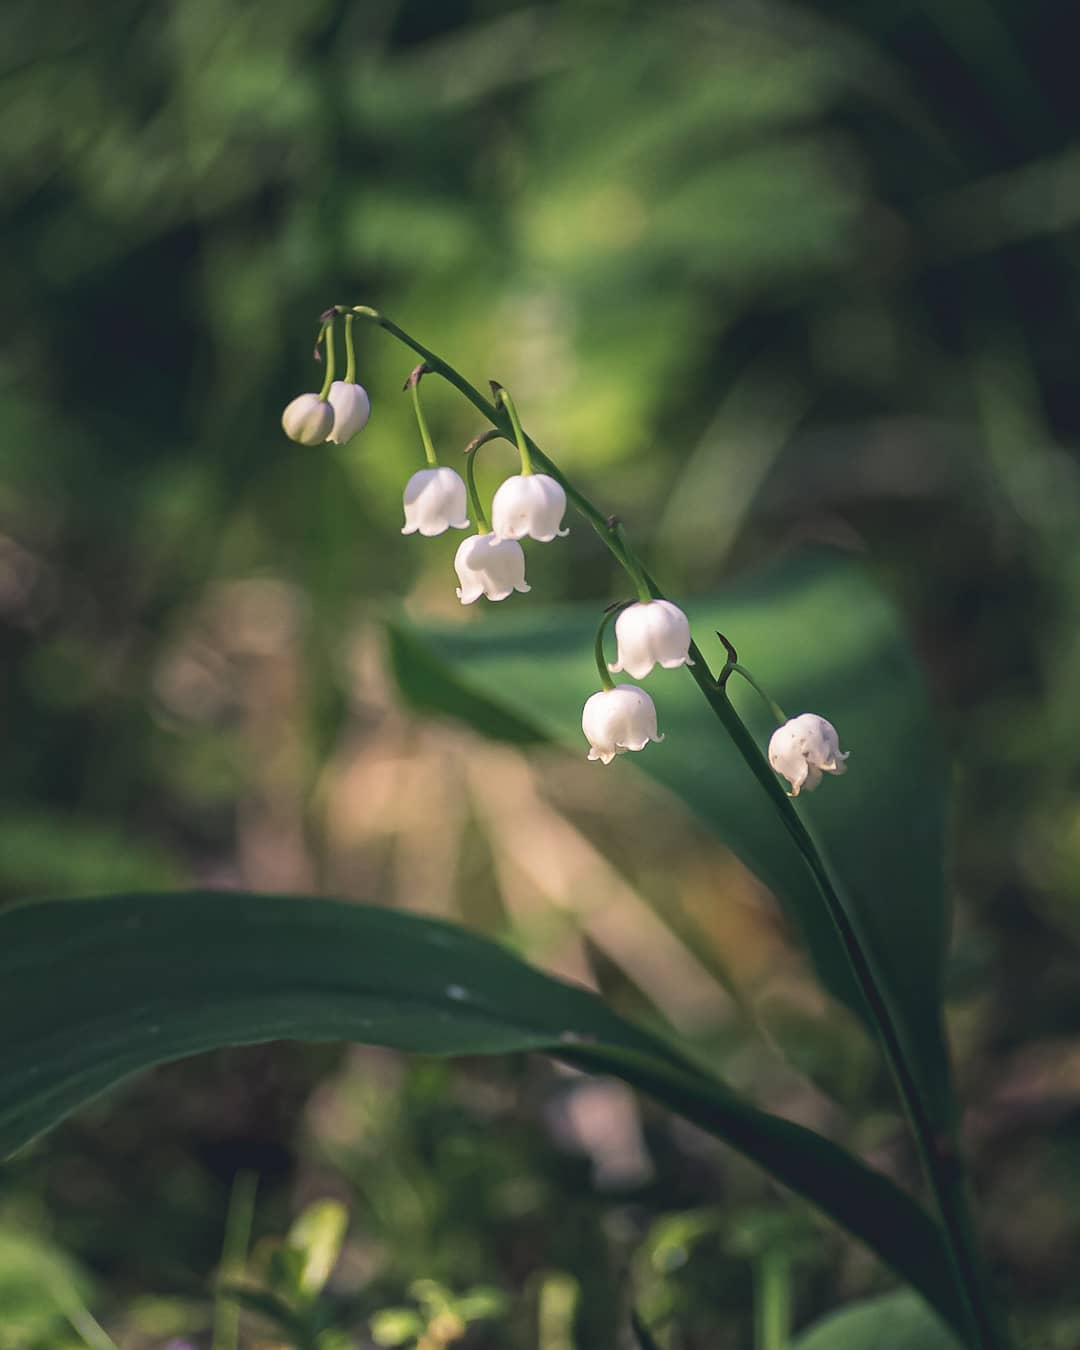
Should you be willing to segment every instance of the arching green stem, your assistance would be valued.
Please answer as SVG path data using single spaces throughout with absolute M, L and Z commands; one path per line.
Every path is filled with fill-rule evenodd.
M 608 625 L 620 612 L 633 602 L 623 601 L 610 606 L 605 611 L 598 626 L 594 647 L 595 660 L 602 687 L 605 691 L 613 689 L 615 685 L 606 661 L 604 650 L 604 639 Z
M 846 956 L 853 977 L 868 1010 L 916 1140 L 919 1154 L 948 1242 L 953 1278 L 968 1315 L 970 1344 L 978 1350 L 1004 1350 L 1010 1342 L 995 1324 L 972 1232 L 962 1171 L 951 1134 L 943 1135 L 927 1110 L 914 1069 L 915 1057 L 900 1033 L 900 1022 L 891 1008 L 887 988 L 856 912 L 844 900 L 842 892 L 796 808 L 788 798 L 751 733 L 745 726 L 697 645 L 691 641 L 689 673 L 732 740 L 734 746 L 761 787 L 809 871 Z M 440 374 L 509 439 L 521 437 L 532 463 L 561 484 L 571 505 L 590 522 L 610 552 L 636 583 L 639 570 L 651 598 L 665 598 L 650 574 L 639 565 L 622 540 L 617 522 L 601 513 L 511 419 L 507 408 L 493 405 L 455 369 L 374 308 L 354 305 L 350 312 L 373 321 L 419 355 L 432 373 Z
M 505 408 L 513 430 L 515 444 L 519 451 L 522 477 L 532 475 L 534 471 L 532 465 L 528 441 L 523 430 L 515 404 L 508 391 L 494 381 L 490 381 L 496 405 Z
M 422 406 L 419 393 L 419 387 L 421 379 L 426 370 L 426 365 L 422 363 L 414 369 L 405 385 L 410 392 L 416 418 L 424 448 L 427 462 L 432 467 L 438 467 L 438 460 Z
M 474 438 L 465 449 L 466 465 L 466 482 L 471 506 L 479 535 L 491 533 L 491 527 L 486 514 L 483 509 L 475 480 L 475 470 L 476 452 L 483 445 L 492 440 L 503 438 L 503 434 L 496 430 L 489 430 Z
M 355 376 L 356 366 L 353 327 L 356 317 L 351 314 L 345 314 L 345 334 L 346 368 L 344 381 L 350 384 L 355 383 Z
M 335 377 L 335 357 L 334 320 L 332 319 L 323 323 L 319 339 L 322 343 L 326 354 L 325 376 L 319 396 L 325 402 Z
M 738 662 L 731 662 L 727 665 L 726 670 L 741 676 L 759 696 L 765 704 L 778 725 L 789 721 L 788 717 L 780 707 L 764 689 L 752 674 Z

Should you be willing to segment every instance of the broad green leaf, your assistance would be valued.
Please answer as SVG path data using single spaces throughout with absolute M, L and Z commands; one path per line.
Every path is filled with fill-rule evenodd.
M 943 1128 L 951 1118 L 951 1096 L 940 1014 L 949 917 L 944 877 L 944 764 L 919 673 L 891 609 L 857 566 L 832 555 L 805 554 L 738 584 L 718 597 L 686 604 L 697 642 L 721 664 L 717 628 L 734 642 L 742 659 L 791 716 L 814 710 L 835 723 L 850 757 L 847 776 L 832 778 L 796 803 L 824 847 L 873 949 L 932 1118 Z M 866 1015 L 843 951 L 804 862 L 687 671 L 656 671 L 643 682 L 656 702 L 665 741 L 595 771 L 611 775 L 642 769 L 677 794 L 772 889 L 800 934 L 826 989 L 859 1015 Z M 473 703 L 483 693 L 502 715 L 513 714 L 584 755 L 579 712 L 598 682 L 591 652 L 599 613 L 596 606 L 554 610 L 522 605 L 512 612 L 500 606 L 481 623 L 424 630 L 431 655 L 402 688 L 416 707 L 482 722 L 462 713 L 462 689 Z M 766 710 L 741 680 L 732 681 L 732 698 L 764 749 L 774 726 Z M 417 641 L 417 633 L 398 628 L 391 641 Z
M 442 922 L 386 909 L 324 900 L 228 893 L 177 893 L 27 904 L 0 912 L 0 1154 L 10 1153 L 99 1093 L 147 1067 L 213 1048 L 285 1038 L 310 1041 L 346 1039 L 433 1054 L 475 1054 L 544 1049 L 585 1069 L 617 1075 L 728 1142 L 860 1238 L 949 1318 L 958 1318 L 942 1236 L 924 1212 L 892 1183 L 814 1132 L 754 1108 L 649 1032 L 621 1018 L 595 995 L 534 970 L 496 943 Z
M 898 1291 L 859 1303 L 828 1315 L 795 1341 L 791 1350 L 963 1350 L 963 1345 L 920 1299 L 907 1291 Z

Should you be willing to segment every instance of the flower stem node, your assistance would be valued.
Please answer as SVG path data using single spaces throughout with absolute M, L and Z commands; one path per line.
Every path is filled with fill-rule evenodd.
M 530 473 L 508 477 L 496 491 L 492 504 L 492 521 L 494 534 L 502 540 L 517 540 L 528 536 L 542 543 L 567 535 L 568 530 L 560 527 L 566 508 L 566 496 L 563 488 L 555 479 L 545 474 Z
M 582 715 L 582 729 L 591 747 L 588 756 L 589 761 L 599 760 L 606 766 L 618 755 L 628 751 L 641 751 L 650 741 L 658 743 L 664 739 L 657 731 L 657 712 L 652 699 L 645 691 L 634 685 L 625 684 L 596 692 L 585 703 Z
M 329 390 L 328 401 L 333 410 L 333 426 L 325 440 L 340 445 L 345 444 L 366 425 L 370 415 L 370 401 L 366 390 L 356 382 L 334 381 Z
M 492 601 L 504 600 L 514 591 L 526 593 L 532 588 L 525 582 L 525 556 L 521 545 L 516 540 L 500 540 L 493 532 L 468 537 L 460 545 L 456 553 L 454 565 L 461 584 L 456 593 L 462 604 L 471 604 L 482 595 Z
M 776 772 L 787 778 L 791 785 L 790 796 L 797 797 L 803 789 L 811 791 L 817 788 L 824 773 L 839 775 L 845 773 L 848 752 L 840 752 L 837 731 L 829 721 L 813 713 L 805 713 L 787 721 L 774 732 L 769 743 L 768 756 L 770 764 Z
M 288 404 L 282 415 L 282 427 L 288 437 L 299 444 L 312 446 L 326 442 L 334 426 L 334 411 L 330 404 L 314 392 L 297 396 Z
M 693 663 L 688 653 L 691 638 L 689 622 L 684 612 L 671 602 L 662 599 L 630 604 L 619 613 L 615 627 L 618 650 L 616 663 L 609 667 L 613 673 L 625 672 L 635 679 L 646 677 L 657 663 L 668 670 Z
M 402 534 L 420 533 L 425 536 L 438 536 L 449 528 L 462 529 L 468 527 L 465 483 L 457 472 L 448 467 L 436 467 L 418 471 L 411 476 L 403 492 L 405 523 Z

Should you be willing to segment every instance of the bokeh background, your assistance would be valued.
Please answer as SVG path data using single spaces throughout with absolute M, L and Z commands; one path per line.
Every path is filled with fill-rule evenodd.
M 292 446 L 277 424 L 286 400 L 321 381 L 310 355 L 319 312 L 335 301 L 375 304 L 480 382 L 492 375 L 512 389 L 536 439 L 605 507 L 619 511 L 671 594 L 702 594 L 808 539 L 858 553 L 900 610 L 926 671 L 955 770 L 950 1026 L 987 1252 L 1030 1345 L 1065 1350 L 1080 1343 L 1080 795 L 1077 321 L 1080 292 L 1080 97 L 1068 8 L 1045 0 L 665 4 L 400 0 L 101 0 L 8 1 L 0 14 L 3 351 L 0 367 L 0 890 L 4 898 L 197 885 L 332 893 L 456 917 L 715 1044 L 729 1078 L 772 1108 L 825 1129 L 903 1179 L 914 1174 L 889 1085 L 854 1026 L 820 994 L 768 895 L 716 842 L 625 763 L 605 772 L 556 752 L 527 755 L 404 708 L 384 657 L 383 616 L 495 623 L 498 611 L 459 613 L 450 572 L 456 540 L 401 537 L 400 486 L 422 457 L 402 382 L 412 362 L 386 335 L 359 326 L 359 376 L 372 393 L 371 426 L 344 449 Z M 789 1282 L 798 1325 L 888 1282 L 871 1261 L 725 1150 L 621 1091 L 535 1062 L 426 1064 L 371 1050 L 283 1045 L 213 1056 L 161 1070 L 81 1115 L 0 1171 L 0 1347 L 85 1344 L 50 1291 L 64 1278 L 124 1349 L 211 1338 L 211 1295 L 238 1173 L 255 1175 L 254 1268 L 308 1201 L 334 1195 L 349 1207 L 350 1235 L 335 1281 L 357 1299 L 356 1345 L 370 1345 L 373 1314 L 473 1297 L 465 1344 L 562 1349 L 624 1345 L 631 1298 L 674 1348 L 749 1346 L 755 1276 L 766 1264 Z M 620 590 L 596 541 L 582 529 L 529 559 L 533 596 L 607 601 Z M 425 383 L 435 439 L 451 454 L 482 427 L 448 388 Z M 489 490 L 510 464 L 492 449 L 480 475 Z M 416 1344 L 410 1319 L 375 1326 Z

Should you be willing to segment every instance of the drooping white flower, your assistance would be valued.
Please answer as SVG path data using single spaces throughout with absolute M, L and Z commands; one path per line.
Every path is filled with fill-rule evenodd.
M 410 534 L 418 531 L 425 536 L 436 536 L 451 528 L 467 528 L 470 522 L 467 517 L 466 488 L 464 481 L 452 468 L 440 466 L 418 471 L 410 477 L 404 491 L 405 524 L 402 534 Z
M 281 422 L 286 435 L 292 440 L 303 445 L 317 445 L 326 441 L 334 423 L 334 412 L 330 404 L 314 393 L 306 393 L 299 396 L 291 401 L 283 412 Z
M 335 380 L 331 385 L 328 398 L 334 414 L 332 428 L 325 440 L 337 444 L 344 444 L 365 426 L 370 416 L 370 401 L 366 390 L 359 384 Z
M 460 584 L 456 593 L 462 604 L 471 604 L 482 595 L 493 601 L 504 600 L 514 591 L 526 593 L 532 588 L 525 582 L 525 556 L 521 545 L 516 540 L 500 540 L 493 532 L 466 538 L 458 547 L 454 564 Z
M 616 663 L 609 667 L 613 674 L 624 671 L 636 680 L 645 677 L 658 662 L 666 670 L 693 663 L 689 657 L 690 631 L 688 617 L 677 606 L 666 600 L 654 600 L 630 604 L 618 614 L 615 627 L 618 650 Z
M 543 543 L 567 535 L 568 529 L 559 529 L 566 509 L 566 495 L 560 484 L 547 474 L 534 474 L 509 476 L 498 488 L 492 502 L 492 517 L 493 531 L 498 538 L 516 540 L 528 536 Z
M 798 796 L 801 790 L 812 791 L 820 784 L 823 772 L 838 775 L 845 773 L 848 752 L 840 752 L 837 731 L 829 721 L 813 713 L 804 713 L 786 722 L 775 731 L 770 740 L 768 752 L 769 762 L 775 771 L 788 779 L 791 785 L 790 797 Z
M 599 760 L 605 765 L 627 750 L 640 751 L 649 741 L 660 742 L 664 736 L 657 734 L 657 713 L 652 699 L 645 691 L 634 685 L 625 684 L 593 694 L 585 703 L 582 715 L 582 729 L 590 745 L 588 760 Z

